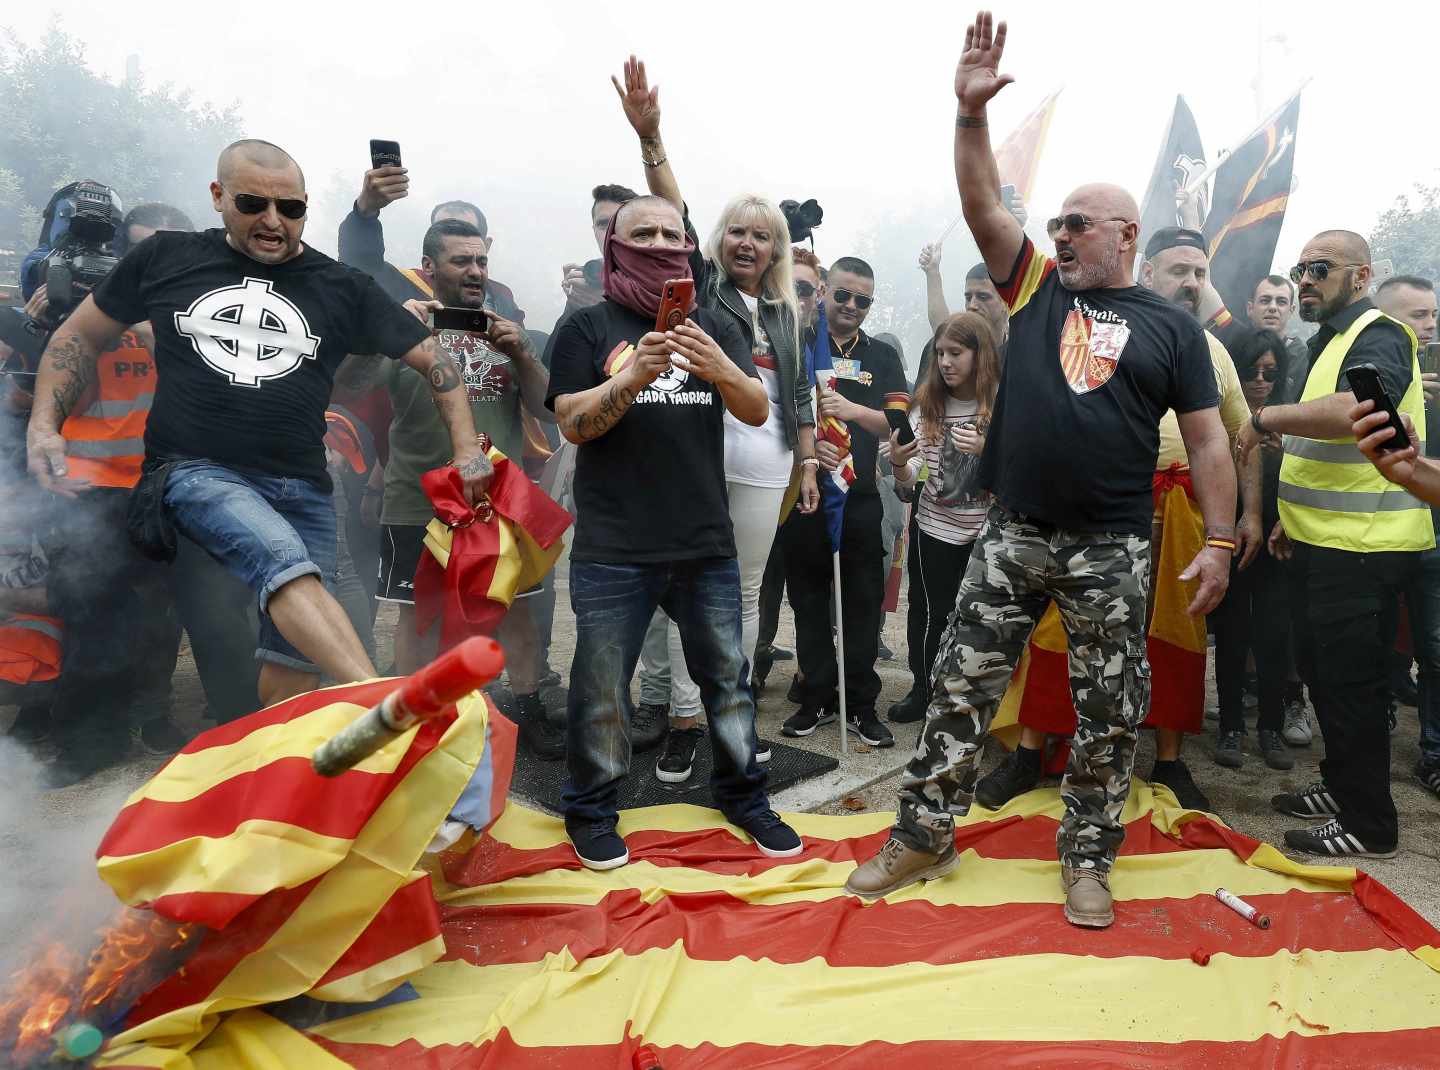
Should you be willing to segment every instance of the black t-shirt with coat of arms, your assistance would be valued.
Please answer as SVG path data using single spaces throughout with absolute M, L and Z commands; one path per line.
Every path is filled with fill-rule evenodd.
M 1140 286 L 1070 291 L 1061 284 L 1053 259 L 1040 255 L 1027 237 L 1009 278 L 995 284 L 1011 311 L 1007 353 L 981 466 L 980 481 L 1006 508 L 1074 532 L 1111 532 L 1150 537 L 1152 513 L 1152 480 L 1159 441 L 1157 423 L 1168 408 L 1182 414 L 1219 405 L 1215 377 L 1204 332 L 1192 316 Z

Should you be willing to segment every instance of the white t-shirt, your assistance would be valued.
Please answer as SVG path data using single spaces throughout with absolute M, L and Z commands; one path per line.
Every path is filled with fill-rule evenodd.
M 728 481 L 759 487 L 784 488 L 789 484 L 793 463 L 793 451 L 786 445 L 780 397 L 780 382 L 775 354 L 757 314 L 758 299 L 741 292 L 751 316 L 755 340 L 752 350 L 753 363 L 768 395 L 770 410 L 765 424 L 755 427 L 738 420 L 727 411 L 724 416 L 725 444 L 725 470 Z

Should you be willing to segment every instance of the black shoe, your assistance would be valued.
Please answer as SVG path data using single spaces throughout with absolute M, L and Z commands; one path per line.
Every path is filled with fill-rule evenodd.
M 1440 798 L 1440 762 L 1431 762 L 1421 759 L 1414 768 L 1414 774 L 1417 780 L 1428 790 Z
M 770 743 L 762 738 L 757 738 L 757 743 L 755 755 L 756 761 L 761 764 L 768 763 L 771 759 L 772 755 Z
M 541 690 L 557 688 L 563 686 L 563 681 L 561 676 L 557 671 L 546 666 L 540 674 L 537 681 L 537 688 Z
M 1318 828 L 1285 831 L 1284 837 L 1287 847 L 1306 853 L 1334 857 L 1392 858 L 1398 853 L 1397 846 L 1382 847 L 1364 843 L 1352 834 L 1347 832 L 1336 817 Z
M 545 708 L 537 694 L 516 695 L 511 714 L 518 726 L 520 742 L 534 755 L 544 761 L 557 761 L 565 755 L 565 732 L 550 722 Z
M 738 826 L 752 838 L 761 852 L 772 859 L 798 856 L 803 850 L 803 844 L 798 834 L 786 824 L 773 811 L 767 810 L 744 822 L 737 822 Z
M 792 680 L 787 692 L 786 697 L 787 701 L 795 704 L 799 704 L 803 701 L 801 676 L 798 672 L 792 675 Z
M 634 708 L 631 718 L 630 729 L 631 742 L 633 751 L 638 752 L 648 751 L 658 746 L 665 737 L 669 726 L 669 704 L 641 703 Z
M 655 775 L 658 780 L 671 784 L 682 783 L 689 779 L 692 773 L 696 747 L 706 731 L 698 726 L 684 729 L 670 728 L 665 738 L 664 750 L 655 767 Z
M 886 661 L 894 660 L 894 653 L 885 643 L 882 637 L 877 643 L 877 660 Z
M 1238 769 L 1243 767 L 1243 755 L 1242 744 L 1244 733 L 1238 730 L 1222 730 L 1218 733 L 1213 756 L 1216 764 L 1227 768 Z
M 42 783 L 45 789 L 52 790 L 67 788 L 87 780 L 98 773 L 124 760 L 128 755 L 130 748 L 129 739 L 116 740 L 108 747 L 105 740 L 83 749 L 62 750 L 60 756 L 53 762 L 44 767 Z
M 1418 706 L 1419 700 L 1418 690 L 1415 680 L 1406 672 L 1398 675 L 1392 684 L 1391 693 L 1393 698 L 1401 705 L 1412 707 Z
M 170 716 L 166 715 L 148 720 L 133 730 L 132 737 L 144 752 L 150 756 L 165 757 L 173 756 L 187 744 L 192 737 L 178 726 Z
M 786 737 L 801 738 L 810 735 L 816 728 L 833 722 L 836 718 L 836 712 L 828 707 L 818 708 L 803 706 L 783 723 L 782 732 Z
M 1336 816 L 1339 812 L 1338 805 L 1322 781 L 1316 782 L 1298 792 L 1280 793 L 1272 796 L 1271 803 L 1273 808 L 1280 813 L 1298 817 L 1315 819 Z
M 893 746 L 895 741 L 892 733 L 877 717 L 874 710 L 868 709 L 847 714 L 847 728 L 868 745 L 877 748 L 887 748 Z
M 23 745 L 31 746 L 42 743 L 49 738 L 51 730 L 51 713 L 49 705 L 30 705 L 20 707 L 8 733 L 8 737 Z
M 1018 747 L 1015 752 L 1007 755 L 1001 764 L 977 782 L 975 790 L 975 800 L 987 809 L 997 810 L 1014 798 L 1035 788 L 1040 780 L 1040 754 L 1032 751 L 1034 762 L 1027 761 Z
M 1272 730 L 1260 730 L 1258 734 L 1260 750 L 1265 762 L 1270 768 L 1278 770 L 1288 770 L 1294 767 L 1294 760 L 1289 751 L 1280 732 Z
M 913 689 L 901 700 L 891 705 L 888 711 L 888 719 L 893 723 L 914 723 L 924 719 L 927 706 L 927 700 L 925 694 L 917 689 Z
M 1184 761 L 1180 759 L 1166 762 L 1157 761 L 1151 775 L 1152 783 L 1161 784 L 1169 788 L 1183 809 L 1210 812 L 1210 804 L 1208 799 L 1195 783 Z
M 580 861 L 588 869 L 602 871 L 618 868 L 629 861 L 628 847 L 616 831 L 618 817 L 588 820 L 567 818 L 565 822 L 567 834 Z
M 785 662 L 793 660 L 795 655 L 793 651 L 773 644 L 768 644 L 768 651 L 773 661 L 778 662 Z

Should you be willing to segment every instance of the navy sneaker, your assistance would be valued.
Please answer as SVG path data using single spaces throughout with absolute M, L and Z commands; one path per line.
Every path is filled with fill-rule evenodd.
M 1288 847 L 1306 853 L 1332 857 L 1392 858 L 1398 853 L 1397 846 L 1381 847 L 1363 842 L 1343 828 L 1337 817 L 1314 829 L 1287 830 L 1283 836 Z
M 737 825 L 750 836 L 763 854 L 772 858 L 794 857 L 803 851 L 803 844 L 798 834 L 780 819 L 774 811 L 767 810 Z
M 616 832 L 618 817 L 586 819 L 566 817 L 565 823 L 567 834 L 579 860 L 588 869 L 602 871 L 618 868 L 629 862 L 629 854 L 625 842 Z

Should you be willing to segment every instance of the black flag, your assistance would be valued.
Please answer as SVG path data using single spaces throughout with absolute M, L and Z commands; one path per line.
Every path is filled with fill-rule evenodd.
M 1215 175 L 1211 208 L 1205 222 L 1204 233 L 1209 251 L 1211 277 L 1227 308 L 1242 311 L 1258 280 L 1270 272 L 1291 188 L 1300 97 L 1298 93 L 1218 165 Z
M 1204 151 L 1195 120 L 1183 97 L 1177 95 L 1174 111 L 1168 126 L 1142 205 L 1138 248 L 1143 251 L 1151 235 L 1159 229 L 1182 224 L 1177 215 L 1176 195 L 1178 190 L 1205 171 Z M 1203 219 L 1206 213 L 1202 190 L 1198 217 Z

